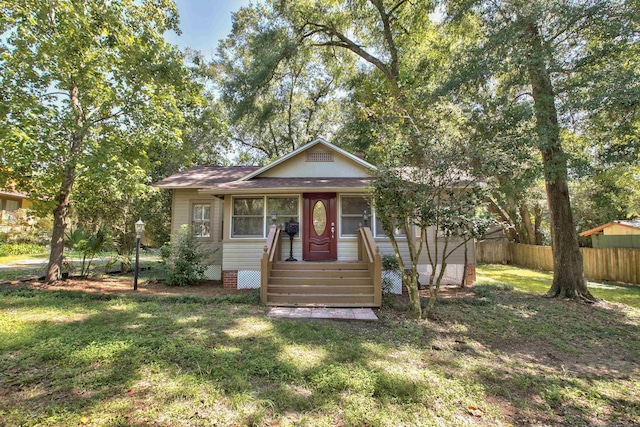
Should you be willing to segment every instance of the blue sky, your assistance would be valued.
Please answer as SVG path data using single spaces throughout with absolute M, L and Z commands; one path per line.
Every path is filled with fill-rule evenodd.
M 231 13 L 249 4 L 251 0 L 176 0 L 180 17 L 180 28 L 183 33 L 179 36 L 172 32 L 165 35 L 167 41 L 182 48 L 189 47 L 200 51 L 207 56 L 212 56 L 215 52 L 219 40 L 227 36 L 232 27 Z

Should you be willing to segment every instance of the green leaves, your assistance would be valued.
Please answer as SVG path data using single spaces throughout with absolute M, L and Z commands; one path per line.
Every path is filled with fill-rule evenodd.
M 3 73 L 0 79 L 0 160 L 0 178 L 9 179 L 50 210 L 56 208 L 56 225 L 52 242 L 61 243 L 69 202 L 95 222 L 104 212 L 103 206 L 123 206 L 144 191 L 159 164 L 149 161 L 149 152 L 162 152 L 179 163 L 171 163 L 175 169 L 187 161 L 182 150 L 185 115 L 200 104 L 200 86 L 193 81 L 178 50 L 164 41 L 163 34 L 169 30 L 178 31 L 175 3 L 168 0 L 143 1 L 121 0 L 106 2 L 95 0 L 49 2 L 44 0 L 8 0 L 0 6 L 0 26 L 8 35 L 0 40 L 0 48 Z M 56 264 L 61 261 L 61 247 L 57 245 L 57 251 Z M 79 193 L 74 193 L 74 185 L 78 185 Z M 127 216 L 125 208 L 119 217 Z

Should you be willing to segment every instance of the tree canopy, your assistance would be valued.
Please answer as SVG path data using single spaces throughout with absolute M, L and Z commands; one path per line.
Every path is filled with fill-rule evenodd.
M 0 78 L 0 124 L 2 175 L 30 193 L 45 209 L 54 212 L 54 227 L 47 281 L 55 281 L 59 276 L 70 200 L 75 183 L 83 190 L 83 198 L 91 198 L 92 203 L 104 204 L 120 199 L 122 194 L 137 195 L 148 182 L 149 152 L 165 151 L 180 156 L 185 112 L 199 102 L 199 89 L 190 78 L 179 50 L 165 42 L 162 34 L 171 29 L 178 31 L 175 4 L 167 0 L 145 1 L 122 0 L 105 2 L 97 0 L 52 2 L 40 0 L 16 1 L 10 0 L 2 3 L 0 51 L 3 74 Z M 92 184 L 98 185 L 103 191 L 90 192 Z

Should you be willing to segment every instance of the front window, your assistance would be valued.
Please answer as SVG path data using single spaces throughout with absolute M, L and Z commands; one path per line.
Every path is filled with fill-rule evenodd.
M 299 222 L 298 205 L 298 197 L 268 197 L 267 199 L 266 226 L 267 230 L 271 227 L 272 221 L 271 215 L 274 211 L 277 216 L 277 224 L 286 223 L 292 219 L 297 222 Z M 287 236 L 286 233 L 282 233 L 283 237 Z
M 341 219 L 341 236 L 356 236 L 359 225 L 363 223 L 363 214 L 366 209 L 371 216 L 371 207 L 367 200 L 362 196 L 343 196 L 341 202 L 341 211 L 340 215 Z
M 234 197 L 232 207 L 232 237 L 241 238 L 263 238 L 271 226 L 272 222 L 272 213 L 275 212 L 277 216 L 277 225 L 293 219 L 297 222 L 299 217 L 298 208 L 298 197 L 282 196 L 265 197 L 263 196 L 257 197 Z
M 207 238 L 211 237 L 210 231 L 211 219 L 211 208 L 210 204 L 194 204 L 193 207 L 192 228 L 194 233 L 196 237 L 200 237 Z
M 264 197 L 248 197 L 246 198 L 234 198 L 233 202 L 232 223 L 232 237 L 264 237 Z
M 377 218 L 375 211 L 371 207 L 369 201 L 363 196 L 343 196 L 341 200 L 341 210 L 340 214 L 341 224 L 341 236 L 346 237 L 356 236 L 359 224 L 363 224 L 363 218 L 365 209 L 369 215 L 368 224 L 372 231 L 376 237 L 387 237 L 381 221 Z M 394 229 L 394 236 L 406 236 L 403 227 L 398 223 Z

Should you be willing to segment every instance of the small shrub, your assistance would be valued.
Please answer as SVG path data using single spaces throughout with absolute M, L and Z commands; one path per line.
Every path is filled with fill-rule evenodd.
M 0 245 L 0 256 L 32 255 L 45 253 L 47 252 L 46 247 L 37 244 L 27 243 L 4 243 Z
M 205 267 L 201 262 L 205 256 L 204 251 L 200 242 L 198 242 L 192 230 L 188 225 L 184 225 L 172 238 L 170 255 L 171 267 L 167 279 L 167 285 L 184 286 L 195 284 L 203 279 Z
M 164 262 L 167 263 L 171 256 L 171 246 L 169 243 L 165 243 L 159 248 L 161 257 Z
M 399 271 L 400 269 L 398 260 L 395 254 L 384 254 L 386 255 L 382 255 L 382 270 Z

